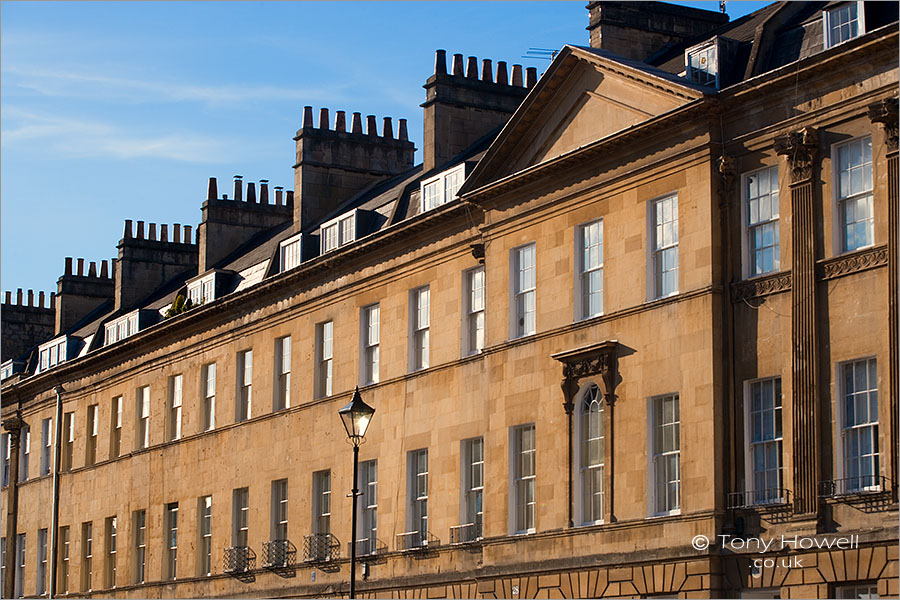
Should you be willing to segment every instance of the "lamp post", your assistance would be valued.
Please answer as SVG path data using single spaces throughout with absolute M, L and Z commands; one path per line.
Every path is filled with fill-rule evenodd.
M 351 518 L 351 559 L 350 590 L 349 595 L 351 599 L 355 598 L 356 561 L 357 544 L 356 540 L 357 522 L 357 499 L 359 494 L 358 483 L 358 464 L 359 446 L 364 440 L 365 434 L 375 410 L 363 402 L 357 386 L 350 403 L 339 410 L 339 414 L 347 433 L 349 440 L 353 447 L 352 513 Z

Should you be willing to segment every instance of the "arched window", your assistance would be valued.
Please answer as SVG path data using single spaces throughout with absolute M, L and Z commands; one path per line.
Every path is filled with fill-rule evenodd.
M 596 384 L 590 384 L 583 393 L 580 405 L 580 464 L 582 495 L 582 521 L 586 524 L 602 521 L 603 507 L 604 445 L 605 441 L 604 422 L 604 409 L 600 390 Z

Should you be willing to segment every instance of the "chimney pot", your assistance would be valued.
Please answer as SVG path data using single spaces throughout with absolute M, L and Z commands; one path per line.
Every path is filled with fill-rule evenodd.
M 446 50 L 442 49 L 438 49 L 435 53 L 435 67 L 434 74 L 447 74 L 446 55 Z
M 319 129 L 328 130 L 329 126 L 329 108 L 320 108 L 319 125 Z
M 362 132 L 361 117 L 361 113 L 355 111 L 352 116 L 352 120 L 351 133 L 356 134 L 361 134 Z
M 285 192 L 286 196 L 286 205 L 291 206 L 293 205 L 294 197 L 294 191 L 287 191 Z
M 28 304 L 26 304 L 30 307 L 33 307 L 34 303 L 34 293 L 32 289 L 27 290 L 27 300 Z
M 465 74 L 466 78 L 478 79 L 478 74 L 477 57 L 469 56 L 467 60 L 466 72 Z
M 49 308 L 54 309 L 56 305 L 56 295 L 53 291 L 50 294 L 49 304 Z
M 247 203 L 251 203 L 255 204 L 257 202 L 255 184 L 252 182 L 247 182 Z
M 38 297 L 38 307 L 40 308 L 44 308 L 45 298 L 45 293 L 44 291 L 40 291 Z
M 346 114 L 344 110 L 336 111 L 335 131 L 343 133 L 346 132 Z
M 65 270 L 64 274 L 67 275 L 72 275 L 73 259 L 72 257 L 66 257 L 65 260 Z
M 370 136 L 377 136 L 376 117 L 373 115 L 367 115 L 367 126 L 366 134 Z
M 308 129 L 313 127 L 313 114 L 311 106 L 304 106 L 304 111 L 303 115 L 302 128 L 304 129 Z
M 5 295 L 4 303 L 8 305 L 11 304 L 11 291 L 7 291 L 6 290 Z
M 506 61 L 498 61 L 497 68 L 497 74 L 496 78 L 497 82 L 504 85 L 508 85 L 508 80 L 507 65 Z
M 537 72 L 536 67 L 528 67 L 526 70 L 526 88 L 532 88 L 536 84 L 537 80 Z
M 172 239 L 173 243 L 180 243 L 182 238 L 181 233 L 181 225 L 177 223 L 173 225 L 173 234 Z
M 142 220 L 138 220 L 137 223 L 137 236 L 136 234 L 137 239 L 144 239 L 144 235 L 145 231 L 144 223 Z
M 152 241 L 156 241 L 157 239 L 157 230 L 156 223 L 149 223 L 149 234 L 148 239 Z
M 218 198 L 217 189 L 217 181 L 215 177 L 209 177 L 208 187 L 207 200 L 215 200 Z
M 90 277 L 96 278 L 97 276 L 97 266 L 95 261 L 91 261 L 89 264 L 88 275 Z
M 386 139 L 393 139 L 392 121 L 392 117 L 383 117 L 383 137 Z
M 183 243 L 187 244 L 191 244 L 191 234 L 192 226 L 190 225 L 185 225 L 184 228 L 183 239 Z
M 275 192 L 275 204 L 279 206 L 283 204 L 283 186 L 277 186 L 274 188 Z
M 22 288 L 18 288 L 17 290 L 17 294 L 16 305 L 20 307 L 23 303 L 23 292 Z
M 77 261 L 77 276 L 82 277 L 80 276 L 84 276 L 84 258 L 78 258 Z
M 512 70 L 512 81 L 511 85 L 521 87 L 523 86 L 523 80 L 522 65 L 514 64 Z
M 132 238 L 133 233 L 132 224 L 132 220 L 126 218 L 124 228 L 124 239 L 128 239 Z
M 463 54 L 454 54 L 453 56 L 452 75 L 457 76 L 464 76 L 463 65 Z
M 243 184 L 241 175 L 234 175 L 234 200 L 241 203 L 243 195 Z
M 109 278 L 108 261 L 104 259 L 101 263 L 100 277 L 103 278 Z
M 262 179 L 260 182 L 260 204 L 268 205 L 268 180 Z
M 408 141 L 407 120 L 406 118 L 399 119 L 399 124 L 398 139 L 404 141 Z
M 161 224 L 160 227 L 160 241 L 164 242 L 168 242 L 169 238 L 168 237 L 168 224 Z
M 486 58 L 482 60 L 482 67 L 481 80 L 487 82 L 493 82 L 492 75 L 492 60 Z

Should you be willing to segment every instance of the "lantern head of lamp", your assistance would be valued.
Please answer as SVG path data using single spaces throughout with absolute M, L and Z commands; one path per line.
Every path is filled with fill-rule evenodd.
M 339 413 L 350 441 L 354 446 L 358 446 L 362 441 L 375 410 L 363 401 L 357 387 L 349 404 L 340 409 Z

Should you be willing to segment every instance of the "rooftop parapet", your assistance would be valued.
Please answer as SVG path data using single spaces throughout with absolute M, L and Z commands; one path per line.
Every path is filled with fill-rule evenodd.
M 66 257 L 64 271 L 57 281 L 57 288 L 55 309 L 55 333 L 59 335 L 69 330 L 96 308 L 114 297 L 114 282 L 115 260 L 104 260 L 99 263 L 92 261 L 88 263 L 85 270 L 85 258 Z
M 425 109 L 423 161 L 426 172 L 445 163 L 464 151 L 481 138 L 506 123 L 537 80 L 537 71 L 533 67 L 523 70 L 522 65 L 514 64 L 510 75 L 506 61 L 498 61 L 494 71 L 492 59 L 482 58 L 479 71 L 479 58 L 470 55 L 465 62 L 462 54 L 453 54 L 450 73 L 448 72 L 446 50 L 440 49 L 435 52 L 435 70 L 425 83 L 426 100 L 421 106 Z
M 29 289 L 23 293 L 23 288 L 18 288 L 14 297 L 11 291 L 6 291 L 0 309 L 0 328 L 3 332 L 0 350 L 0 363 L 19 357 L 31 348 L 53 336 L 55 331 L 55 292 L 49 294 L 49 305 L 45 306 L 45 291 L 39 291 L 36 299 L 34 290 Z

